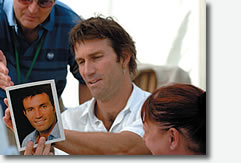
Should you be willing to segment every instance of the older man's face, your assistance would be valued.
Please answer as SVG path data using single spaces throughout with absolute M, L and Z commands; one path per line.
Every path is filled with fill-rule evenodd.
M 28 29 L 30 30 L 36 28 L 37 26 L 45 21 L 49 15 L 51 11 L 53 6 L 54 6 L 55 0 L 51 0 L 53 1 L 53 5 L 49 7 L 45 8 L 41 8 L 38 4 L 38 0 L 33 0 L 33 2 L 31 3 L 23 3 L 22 0 L 14 0 L 14 4 L 13 4 L 15 16 L 18 22 L 19 22 L 23 29 Z

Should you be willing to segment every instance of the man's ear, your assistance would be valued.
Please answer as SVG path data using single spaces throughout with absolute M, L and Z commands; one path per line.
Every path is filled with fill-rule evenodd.
M 26 116 L 26 112 L 27 111 L 23 110 L 24 115 Z
M 130 53 L 125 50 L 122 51 L 123 56 L 121 57 L 122 63 L 122 68 L 124 69 L 128 68 L 131 56 Z
M 178 146 L 180 142 L 180 133 L 175 128 L 171 128 L 168 130 L 169 138 L 169 144 L 170 150 L 173 150 L 177 149 Z

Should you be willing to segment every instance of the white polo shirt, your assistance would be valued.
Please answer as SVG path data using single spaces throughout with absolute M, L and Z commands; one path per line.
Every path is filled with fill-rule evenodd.
M 118 114 L 109 131 L 107 131 L 102 121 L 97 118 L 94 113 L 94 108 L 96 101 L 94 98 L 75 108 L 71 108 L 67 110 L 62 113 L 62 120 L 64 128 L 64 129 L 77 130 L 75 131 L 86 132 L 106 132 L 119 133 L 123 131 L 129 131 L 137 134 L 142 137 L 143 137 L 144 133 L 143 124 L 141 118 L 141 108 L 144 102 L 150 94 L 150 93 L 142 90 L 133 83 L 133 90 L 124 109 Z M 59 150 L 55 148 L 55 154 L 65 154 Z

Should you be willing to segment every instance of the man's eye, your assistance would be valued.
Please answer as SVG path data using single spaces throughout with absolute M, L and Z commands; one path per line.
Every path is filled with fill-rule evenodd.
M 98 59 L 102 57 L 103 56 L 96 56 L 92 58 L 97 59 Z
M 30 112 L 34 109 L 30 108 L 26 110 L 28 111 L 26 112 Z
M 42 105 L 42 108 L 47 108 L 47 106 L 46 105 Z
M 101 59 L 103 57 L 101 56 L 93 56 L 92 59 L 93 61 L 97 61 Z
M 79 65 L 83 64 L 85 62 L 83 61 L 79 61 L 78 64 Z

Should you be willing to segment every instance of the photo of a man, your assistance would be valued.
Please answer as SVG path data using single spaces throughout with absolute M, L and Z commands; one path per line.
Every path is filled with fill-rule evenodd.
M 18 148 L 20 151 L 25 149 L 29 141 L 32 141 L 36 145 L 38 144 L 40 137 L 45 137 L 47 143 L 51 143 L 64 140 L 65 139 L 63 130 L 63 126 L 61 121 L 60 114 L 58 99 L 55 86 L 54 80 L 45 80 L 47 81 L 34 82 L 26 84 L 17 85 L 12 87 L 7 88 L 7 92 L 8 100 L 13 121 L 14 131 Z
M 24 114 L 31 124 L 36 130 L 35 130 L 25 137 L 22 143 L 22 146 L 26 146 L 28 142 L 29 141 L 33 141 L 35 144 L 39 142 L 38 141 L 40 137 L 45 137 L 47 141 L 48 140 L 52 140 L 55 138 L 59 138 L 60 134 L 56 125 L 57 120 L 56 117 L 56 110 L 55 110 L 53 98 L 51 94 L 51 90 L 48 87 L 48 85 L 43 85 L 45 86 L 34 87 L 24 91 L 24 95 L 22 99 L 23 106 L 23 110 Z

